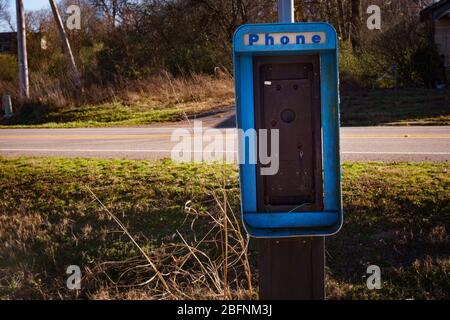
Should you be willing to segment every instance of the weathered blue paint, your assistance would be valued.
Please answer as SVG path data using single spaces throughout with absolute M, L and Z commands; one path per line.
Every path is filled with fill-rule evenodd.
M 305 212 L 297 213 L 293 212 L 289 213 L 284 212 L 280 213 L 247 213 L 245 219 L 246 223 L 254 228 L 263 229 L 302 228 L 325 227 L 323 226 L 331 227 L 337 223 L 337 211 L 333 212 Z
M 233 50 L 235 54 L 249 53 L 250 55 L 254 55 L 258 53 L 265 55 L 277 55 L 282 52 L 289 54 L 304 54 L 308 52 L 312 52 L 316 53 L 324 50 L 337 51 L 337 39 L 336 32 L 332 26 L 326 23 L 290 23 L 288 24 L 257 24 L 241 25 L 236 31 L 233 40 Z M 300 44 L 294 43 L 287 45 L 283 45 L 279 44 L 266 46 L 245 45 L 243 39 L 245 34 L 297 33 L 295 32 L 308 33 L 313 33 L 324 32 L 326 36 L 326 40 L 325 43 L 313 44 Z
M 240 128 L 246 131 L 255 128 L 254 117 L 248 115 L 253 114 L 254 110 L 253 79 L 253 70 L 252 57 L 245 55 L 240 61 L 242 73 L 241 102 L 240 112 L 241 114 Z M 242 193 L 242 207 L 244 212 L 256 212 L 257 208 L 256 199 L 256 165 L 248 162 L 250 158 L 250 153 L 252 153 L 251 146 L 246 147 L 246 143 L 243 139 L 239 145 L 240 156 L 242 154 L 245 158 L 244 164 L 240 165 L 240 171 L 245 177 L 241 182 L 242 188 L 245 192 Z
M 287 24 L 263 24 L 243 25 L 236 30 L 233 40 L 233 52 L 238 129 L 246 130 L 254 128 L 253 57 L 263 55 L 272 56 L 312 54 L 319 54 L 321 66 L 322 138 L 322 144 L 324 183 L 324 212 L 257 213 L 256 180 L 256 165 L 246 162 L 239 165 L 239 170 L 241 193 L 241 206 L 244 225 L 247 231 L 251 236 L 258 237 L 320 236 L 327 236 L 337 233 L 341 227 L 343 222 L 341 191 L 341 171 L 339 151 L 339 102 L 338 79 L 338 60 L 337 56 L 338 48 L 336 32 L 332 26 L 326 23 L 291 23 Z M 267 45 L 255 45 L 256 37 L 252 37 L 251 43 L 244 44 L 244 36 L 252 34 L 275 34 L 283 34 L 295 33 L 308 33 L 312 38 L 312 43 L 294 43 Z M 248 158 L 250 150 L 246 145 L 244 139 L 239 140 L 239 156 Z M 325 33 L 325 41 L 319 43 L 318 38 L 313 36 L 320 33 Z

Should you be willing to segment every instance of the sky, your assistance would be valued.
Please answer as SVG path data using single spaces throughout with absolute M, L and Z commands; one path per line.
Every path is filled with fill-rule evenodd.
M 47 0 L 23 0 L 25 10 L 27 11 L 31 11 L 43 9 L 48 9 L 50 8 L 49 1 Z M 15 0 L 9 0 L 9 4 L 11 15 L 12 16 L 14 21 L 15 21 Z M 10 31 L 9 28 L 0 22 L 0 32 L 3 31 Z
M 49 1 L 47 0 L 23 0 L 25 10 L 37 10 L 45 8 L 50 8 Z M 15 1 L 13 0 L 9 0 L 10 7 L 11 11 L 14 11 L 15 9 Z

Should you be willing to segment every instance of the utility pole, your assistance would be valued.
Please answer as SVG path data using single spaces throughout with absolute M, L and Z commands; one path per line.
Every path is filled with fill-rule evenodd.
M 55 0 L 49 0 L 54 17 L 59 33 L 63 46 L 67 59 L 70 71 L 75 85 L 78 89 L 82 89 L 81 76 L 77 68 L 75 61 L 69 41 L 57 6 Z
M 281 23 L 293 23 L 295 22 L 294 11 L 294 0 L 278 0 L 278 22 Z
M 325 299 L 325 289 L 324 282 L 325 274 L 324 270 L 325 266 L 325 237 L 298 237 L 296 238 L 278 238 L 257 239 L 258 253 L 259 277 L 259 297 L 263 300 L 321 300 Z M 278 15 L 279 23 L 294 23 L 294 0 L 278 0 Z
M 27 54 L 26 31 L 26 26 L 24 10 L 23 1 L 21 0 L 16 0 L 17 30 L 18 54 L 19 78 L 19 90 L 21 98 L 29 98 L 29 86 L 28 63 Z

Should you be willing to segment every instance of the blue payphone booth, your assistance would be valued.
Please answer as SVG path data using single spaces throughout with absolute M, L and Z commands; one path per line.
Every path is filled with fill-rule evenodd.
M 336 32 L 332 26 L 326 23 L 291 23 L 287 24 L 261 24 L 243 25 L 236 30 L 233 41 L 234 67 L 239 147 L 239 167 L 242 216 L 245 228 L 252 237 L 326 236 L 339 232 L 343 222 L 341 191 L 341 174 L 339 146 L 338 46 Z M 262 161 L 260 156 L 266 152 L 277 164 L 274 170 L 267 170 L 267 161 Z

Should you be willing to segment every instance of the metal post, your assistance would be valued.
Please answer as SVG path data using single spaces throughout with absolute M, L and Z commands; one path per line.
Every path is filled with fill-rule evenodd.
M 281 299 L 290 300 L 321 300 L 325 299 L 325 273 L 324 269 L 325 265 L 325 237 L 306 237 L 304 238 L 257 239 L 258 252 L 259 278 L 259 297 L 263 300 L 277 300 Z M 278 15 L 280 23 L 294 23 L 294 5 L 293 0 L 278 0 Z
M 22 98 L 29 98 L 29 87 L 28 64 L 27 54 L 26 31 L 26 27 L 23 2 L 22 0 L 16 0 L 17 27 L 18 56 L 19 68 L 19 82 L 20 96 Z
M 308 238 L 303 238 L 258 239 L 259 290 L 259 299 L 264 300 L 325 300 L 324 277 L 324 270 L 325 262 L 324 249 L 325 251 L 324 237 L 316 237 Z
M 294 11 L 294 0 L 278 0 L 278 22 L 283 23 L 293 23 L 295 22 Z
M 57 27 L 63 46 L 65 52 L 72 77 L 75 85 L 78 89 L 82 89 L 81 76 L 77 68 L 71 47 L 69 42 L 68 37 L 66 32 L 55 0 L 49 0 L 54 17 Z
M 11 97 L 9 94 L 5 94 L 3 97 L 2 102 L 5 118 L 8 118 L 12 116 L 13 115 L 13 111 L 12 106 Z

